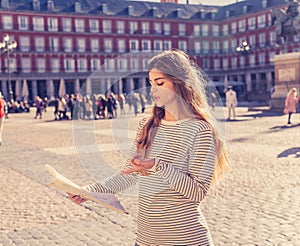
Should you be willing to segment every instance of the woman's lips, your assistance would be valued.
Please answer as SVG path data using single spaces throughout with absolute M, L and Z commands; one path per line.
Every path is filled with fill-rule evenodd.
M 157 101 L 161 98 L 157 96 L 153 96 L 154 101 Z

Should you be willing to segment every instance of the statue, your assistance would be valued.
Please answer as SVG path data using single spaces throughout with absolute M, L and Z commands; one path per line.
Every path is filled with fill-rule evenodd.
M 289 4 L 288 4 L 286 12 L 285 13 L 282 9 L 276 8 L 272 9 L 271 14 L 271 20 L 272 20 L 271 24 L 274 25 L 276 22 L 275 32 L 276 30 L 276 43 L 283 38 L 284 42 L 287 41 L 288 37 L 294 36 L 299 33 L 300 28 L 299 24 L 295 23 L 295 21 L 299 15 L 298 6 L 298 1 L 293 0 L 289 0 Z

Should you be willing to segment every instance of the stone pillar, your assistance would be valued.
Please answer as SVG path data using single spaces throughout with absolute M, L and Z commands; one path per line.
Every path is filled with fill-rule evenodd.
M 270 93 L 272 86 L 272 75 L 271 71 L 268 71 L 266 74 L 267 89 L 267 93 L 268 91 Z
M 127 94 L 130 94 L 133 90 L 134 86 L 134 82 L 133 78 L 128 78 L 126 81 L 126 88 Z
M 106 83 L 105 79 L 100 79 L 100 92 L 101 94 L 105 94 L 106 90 Z
M 21 89 L 22 85 L 21 80 L 16 80 L 15 83 L 15 93 L 16 99 L 17 101 L 21 100 Z
M 300 52 L 294 52 L 290 53 L 275 55 L 274 59 L 275 69 L 275 81 L 274 92 L 271 97 L 270 106 L 271 110 L 278 111 L 282 111 L 284 107 L 285 103 L 285 99 L 288 92 L 291 88 L 296 87 L 299 91 L 300 89 Z
M 80 92 L 80 82 L 78 78 L 76 80 L 75 78 L 74 89 L 75 94 L 79 94 Z
M 50 100 L 54 99 L 54 87 L 53 80 L 51 79 L 49 80 L 47 80 L 46 83 L 47 89 L 46 87 L 47 91 L 47 96 L 49 99 Z
M 7 81 L 5 80 L 3 80 L 1 81 L 2 85 L 2 92 L 3 96 L 5 99 L 6 100 L 10 99 L 9 98 L 9 94 L 7 92 Z
M 37 82 L 38 81 L 34 80 L 32 82 L 32 94 L 34 100 L 35 98 L 38 94 Z

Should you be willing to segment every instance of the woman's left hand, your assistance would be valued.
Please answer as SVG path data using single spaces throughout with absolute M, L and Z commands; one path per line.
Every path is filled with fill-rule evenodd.
M 143 176 L 144 175 L 147 175 L 147 169 L 151 169 L 155 164 L 155 158 L 151 159 L 145 158 L 147 159 L 142 159 L 139 155 L 135 155 L 131 160 L 131 164 L 132 168 L 122 171 L 121 174 L 128 174 L 136 172 L 141 172 Z

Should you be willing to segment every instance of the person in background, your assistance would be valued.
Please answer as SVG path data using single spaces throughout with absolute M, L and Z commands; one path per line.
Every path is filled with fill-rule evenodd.
M 4 126 L 5 116 L 5 107 L 6 103 L 4 99 L 3 100 L 2 92 L 0 92 L 0 145 L 2 145 L 2 135 Z
M 233 114 L 233 117 L 234 121 L 236 116 L 235 109 L 238 104 L 236 92 L 233 90 L 232 86 L 228 86 L 228 91 L 226 93 L 226 106 L 228 109 L 228 116 L 227 120 L 231 120 L 231 110 Z
M 295 88 L 291 88 L 287 94 L 285 102 L 285 109 L 287 110 L 288 118 L 288 123 L 286 124 L 291 124 L 291 117 L 293 113 L 296 113 L 296 104 L 297 104 L 299 99 L 297 97 L 297 89 Z
M 139 198 L 137 224 L 137 234 L 136 245 L 140 246 L 147 245 L 158 245 L 162 246 L 171 245 L 214 245 L 208 226 L 200 208 L 200 203 L 205 197 L 212 183 L 216 183 L 225 172 L 228 165 L 227 150 L 218 123 L 210 112 L 209 105 L 206 98 L 205 87 L 206 82 L 199 70 L 184 52 L 177 50 L 167 50 L 153 57 L 149 63 L 149 79 L 151 86 L 151 92 L 155 103 L 152 108 L 151 115 L 141 120 L 131 154 L 125 162 L 122 170 L 106 180 L 82 187 L 83 190 L 105 193 L 117 193 L 129 188 L 139 180 Z M 69 198 L 78 204 L 86 200 L 80 196 L 69 194 Z
M 34 104 L 36 108 L 36 114 L 34 118 L 35 119 L 37 119 L 38 115 L 41 120 L 42 118 L 43 102 L 43 100 L 38 96 L 35 97 L 35 102 Z

